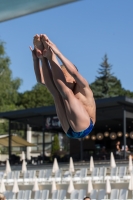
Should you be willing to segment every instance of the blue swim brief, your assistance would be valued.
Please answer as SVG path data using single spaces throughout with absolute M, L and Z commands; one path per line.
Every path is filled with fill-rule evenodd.
M 83 131 L 79 132 L 74 132 L 71 127 L 69 129 L 66 134 L 69 138 L 78 139 L 79 138 L 83 138 L 89 134 L 92 130 L 94 126 L 92 121 L 90 118 L 90 124 L 88 128 Z

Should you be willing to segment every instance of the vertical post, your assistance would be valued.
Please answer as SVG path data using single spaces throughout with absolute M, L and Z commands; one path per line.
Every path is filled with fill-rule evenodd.
M 123 138 L 124 152 L 124 159 L 126 159 L 126 153 L 125 149 L 126 145 L 126 112 L 124 108 L 123 110 Z
M 24 130 L 24 139 L 27 140 L 27 124 L 23 124 L 25 125 Z M 26 152 L 26 147 L 24 147 L 24 151 Z
M 27 126 L 27 141 L 31 143 L 31 139 L 32 131 L 31 127 L 28 125 Z M 27 147 L 27 160 L 31 160 L 31 147 Z
M 80 159 L 82 162 L 83 158 L 83 138 L 81 138 L 80 141 Z
M 26 141 L 27 137 L 27 124 L 23 124 L 25 125 L 24 130 L 24 138 Z
M 45 161 L 45 119 L 43 115 L 43 129 L 42 127 L 43 135 L 43 145 L 42 143 L 43 147 L 43 156 L 42 154 L 43 158 L 43 164 Z
M 10 146 L 8 148 L 9 160 L 11 159 L 11 121 L 9 119 L 9 142 L 8 146 Z

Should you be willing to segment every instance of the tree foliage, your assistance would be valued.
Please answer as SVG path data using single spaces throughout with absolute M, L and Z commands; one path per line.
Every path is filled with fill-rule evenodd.
M 51 157 L 52 156 L 56 155 L 59 151 L 60 150 L 59 139 L 57 134 L 55 134 L 54 137 L 54 139 L 52 143 L 51 153 Z
M 9 67 L 10 63 L 10 59 L 9 58 L 6 54 L 4 46 L 4 43 L 0 41 L 0 112 L 5 111 L 13 110 L 16 109 L 16 104 L 18 100 L 18 90 L 21 84 L 21 79 L 18 78 L 14 79 L 12 77 L 12 73 Z
M 14 79 L 12 77 L 12 72 L 9 67 L 10 63 L 10 59 L 9 58 L 6 54 L 5 49 L 4 42 L 0 41 L 0 112 L 8 111 L 13 110 L 19 109 L 16 105 L 16 104 L 18 100 L 18 90 L 21 84 L 21 79 L 18 78 Z M 7 133 L 8 129 L 8 122 L 5 120 L 0 120 L 0 134 L 4 134 Z
M 54 102 L 52 96 L 45 86 L 44 86 L 40 84 L 36 84 L 32 89 L 31 91 L 27 91 L 21 94 L 19 94 L 18 106 L 22 106 L 21 105 L 25 108 L 32 108 L 44 106 L 54 105 Z
M 133 97 L 133 92 L 128 91 L 123 88 L 122 87 L 121 81 L 115 77 L 113 73 L 111 72 L 112 68 L 112 65 L 108 63 L 108 58 L 106 54 L 105 53 L 103 60 L 104 61 L 100 64 L 100 68 L 98 70 L 98 75 L 95 80 L 90 86 L 93 92 L 95 98 L 105 98 L 112 97 L 116 96 L 123 95 L 130 97 Z

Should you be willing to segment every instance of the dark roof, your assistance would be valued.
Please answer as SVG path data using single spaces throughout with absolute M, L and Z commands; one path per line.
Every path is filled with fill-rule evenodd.
M 51 116 L 55 116 L 56 114 L 55 106 L 44 106 L 46 107 L 30 108 L 32 109 L 19 110 L 6 112 L 0 113 L 0 118 L 8 119 L 12 121 L 15 121 L 26 124 L 30 124 L 32 126 L 43 126 L 44 121 L 44 117 Z
M 128 112 L 128 113 L 132 115 L 132 119 L 133 117 L 133 100 L 132 98 L 128 98 L 123 96 L 118 96 L 120 97 L 113 97 L 109 98 L 99 99 L 96 100 L 97 114 L 97 120 L 99 121 L 101 120 L 122 119 L 123 113 L 123 108 L 125 108 Z M 48 116 L 56 116 L 56 111 L 55 106 L 44 106 L 46 107 L 30 108 L 32 109 L 19 110 L 15 111 L 5 112 L 0 113 L 0 118 L 7 119 L 14 121 L 21 122 L 26 124 L 30 124 L 32 126 L 42 126 L 44 121 L 44 118 Z
M 129 98 L 124 96 L 119 96 L 115 97 L 112 97 L 108 98 L 98 99 L 96 100 L 97 108 L 103 107 L 101 108 L 116 106 L 121 105 L 125 106 L 123 105 L 128 106 L 133 106 L 133 98 Z
M 19 118 L 27 118 L 31 117 L 44 116 L 55 115 L 56 113 L 55 106 L 43 106 L 45 107 L 32 108 L 28 109 L 20 110 L 5 112 L 0 113 L 0 118 L 3 118 L 13 120 L 17 120 Z

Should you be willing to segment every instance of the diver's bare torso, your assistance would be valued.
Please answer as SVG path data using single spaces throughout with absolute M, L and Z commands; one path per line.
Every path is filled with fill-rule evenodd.
M 82 103 L 86 110 L 89 116 L 93 122 L 93 124 L 95 124 L 96 118 L 96 106 L 92 91 L 91 90 L 88 84 L 88 87 L 81 88 L 76 82 L 74 89 L 73 88 L 73 92 L 74 94 L 77 99 Z

